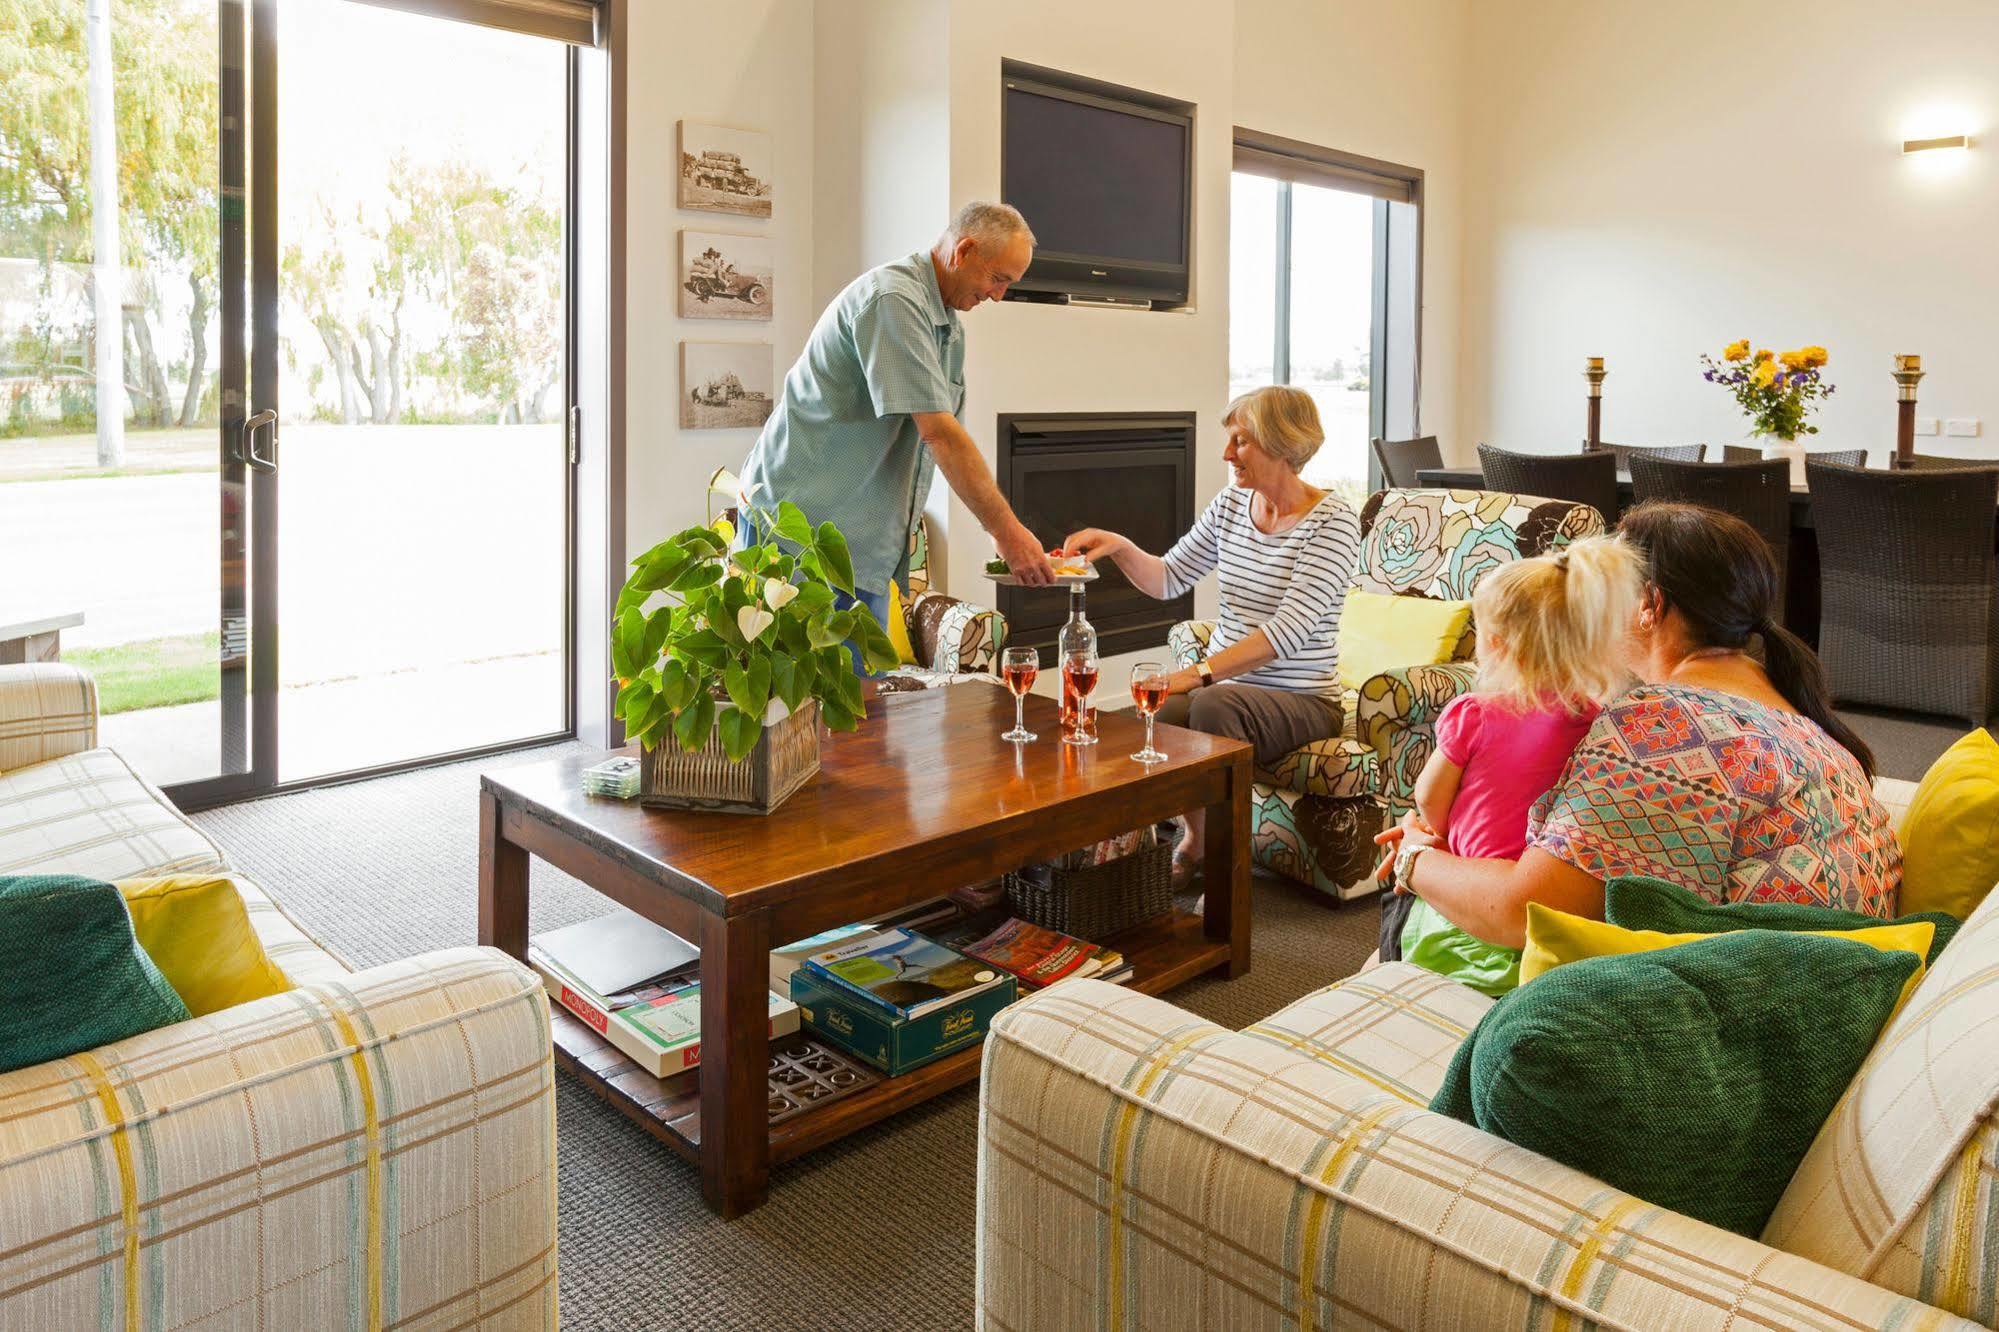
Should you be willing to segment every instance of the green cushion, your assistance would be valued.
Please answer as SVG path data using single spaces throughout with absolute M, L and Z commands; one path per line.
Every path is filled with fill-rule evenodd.
M 189 1018 L 188 1009 L 136 941 L 132 921 L 119 890 L 112 884 L 76 876 L 0 876 L 0 1073 L 35 1065 Z
M 1646 876 L 1623 876 L 1611 879 L 1606 886 L 1606 920 L 1622 928 L 1676 934 L 1694 933 L 1717 934 L 1746 929 L 1801 931 L 1847 930 L 1924 921 L 1936 926 L 1926 963 L 1931 965 L 1960 927 L 1959 919 L 1940 911 L 1918 912 L 1889 921 L 1856 912 L 1821 906 L 1780 902 L 1714 904 L 1678 884 Z
M 1914 953 L 1819 936 L 1750 929 L 1649 952 L 1595 958 L 1556 968 L 1498 1000 L 1458 1050 L 1430 1107 L 1577 1169 L 1650 1202 L 1747 1236 L 1758 1236 L 1820 1127 L 1856 1074 L 1919 960 Z

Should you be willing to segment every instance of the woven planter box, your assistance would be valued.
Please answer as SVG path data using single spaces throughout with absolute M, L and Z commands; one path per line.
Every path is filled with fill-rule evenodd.
M 1103 865 L 1068 870 L 1051 865 L 1032 866 L 1004 876 L 1006 893 L 1014 914 L 1029 922 L 1094 943 L 1170 911 L 1173 906 L 1171 883 L 1172 844 L 1165 843 L 1144 848 Z
M 809 698 L 785 720 L 764 728 L 751 752 L 740 762 L 730 762 L 715 731 L 700 751 L 687 752 L 671 741 L 644 751 L 639 802 L 647 807 L 759 814 L 770 814 L 820 770 L 818 703 Z

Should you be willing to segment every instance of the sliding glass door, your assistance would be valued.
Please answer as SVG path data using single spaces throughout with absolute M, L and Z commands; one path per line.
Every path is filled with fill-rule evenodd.
M 227 0 L 26 0 L 0 29 L 0 326 L 0 641 L 21 625 L 51 623 L 59 637 L 36 653 L 85 666 L 98 680 L 101 736 L 155 782 L 220 795 L 254 784 L 251 667 L 252 471 L 239 448 L 245 386 L 245 5 Z
M 575 53 L 562 40 L 337 0 L 20 0 L 0 42 L 0 486 L 0 661 L 58 652 L 97 677 L 102 739 L 185 804 L 210 803 L 301 781 L 565 733 L 570 729 L 571 319 L 570 210 Z M 555 32 L 589 41 L 590 6 L 577 0 Z M 504 21 L 514 10 L 460 2 L 428 9 Z
M 338 0 L 284 0 L 278 16 L 277 393 L 282 521 L 279 534 L 279 779 L 289 782 L 558 733 L 568 729 L 568 493 L 565 216 L 569 118 L 568 49 L 558 41 Z

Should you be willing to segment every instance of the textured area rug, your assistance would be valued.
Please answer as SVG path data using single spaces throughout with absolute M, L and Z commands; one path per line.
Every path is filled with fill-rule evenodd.
M 743 1328 L 939 1329 L 969 1327 L 973 1308 L 976 1085 L 953 1092 L 773 1171 L 767 1204 L 735 1222 L 720 1222 L 701 1203 L 697 1172 L 564 1075 L 559 1098 L 561 1312 L 570 1329 Z M 475 941 L 478 773 L 560 754 L 554 747 L 204 811 L 194 818 L 309 931 L 360 967 Z M 1356 969 L 1373 947 L 1377 916 L 1373 903 L 1331 906 L 1300 887 L 1259 877 L 1254 888 L 1253 970 L 1237 981 L 1197 980 L 1169 998 L 1209 1020 L 1237 1029 Z M 610 903 L 576 881 L 536 862 L 531 874 L 531 926 L 538 932 L 602 914 Z

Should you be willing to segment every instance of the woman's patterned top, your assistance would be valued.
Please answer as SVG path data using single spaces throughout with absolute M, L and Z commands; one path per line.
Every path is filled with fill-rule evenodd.
M 1829 906 L 1886 917 L 1895 915 L 1903 862 L 1896 836 L 1857 759 L 1810 719 L 1721 692 L 1674 685 L 1639 685 L 1605 709 L 1573 754 L 1557 786 L 1538 801 L 1530 818 L 1528 842 L 1599 879 L 1643 873 L 1678 883 L 1711 901 L 1780 901 Z

